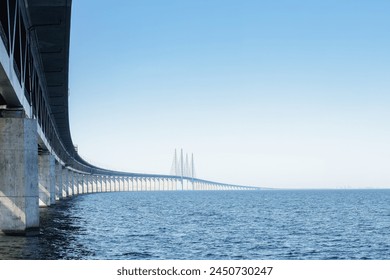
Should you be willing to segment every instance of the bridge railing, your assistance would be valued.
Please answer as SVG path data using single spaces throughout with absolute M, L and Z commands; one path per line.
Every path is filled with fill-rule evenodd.
M 1 40 L 5 47 L 11 64 L 10 68 L 14 70 L 14 74 L 17 78 L 17 82 L 30 108 L 22 108 L 28 117 L 36 119 L 42 132 L 42 136 L 47 140 L 48 147 L 42 147 L 40 148 L 48 149 L 58 157 L 59 161 L 63 162 L 64 164 L 82 172 L 86 172 L 90 173 L 93 167 L 76 159 L 79 158 L 75 150 L 71 151 L 65 148 L 58 131 L 54 120 L 49 102 L 48 90 L 41 59 L 39 52 L 39 48 L 38 39 L 34 29 L 31 25 L 26 7 L 21 0 L 0 0 L 0 34 Z M 10 93 L 5 93 L 5 102 L 8 108 L 15 109 L 23 107 L 20 101 L 15 98 L 10 97 L 16 94 Z

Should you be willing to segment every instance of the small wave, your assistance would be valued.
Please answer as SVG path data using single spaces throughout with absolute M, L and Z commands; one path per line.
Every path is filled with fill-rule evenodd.
M 133 257 L 139 259 L 145 259 L 152 258 L 152 255 L 148 253 L 136 252 L 126 252 L 128 253 L 123 253 L 122 256 L 131 257 Z

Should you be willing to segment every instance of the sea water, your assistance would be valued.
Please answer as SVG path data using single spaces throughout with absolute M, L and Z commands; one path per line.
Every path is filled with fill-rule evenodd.
M 212 259 L 273 259 L 290 260 L 317 259 L 321 260 L 336 259 L 390 259 L 390 190 L 267 190 L 265 191 L 189 191 L 155 192 L 127 192 L 86 194 L 65 199 L 50 207 L 40 209 L 41 224 L 40 235 L 35 237 L 22 237 L 0 236 L 0 259 L 103 259 Z

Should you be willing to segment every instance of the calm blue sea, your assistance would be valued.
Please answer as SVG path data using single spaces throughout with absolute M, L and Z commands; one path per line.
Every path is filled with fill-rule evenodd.
M 213 259 L 321 259 L 390 259 L 390 190 L 282 190 L 274 191 L 142 192 L 106 193 L 79 196 L 62 201 L 49 208 L 41 209 L 41 234 L 36 237 L 18 237 L 0 236 L 0 259 Z

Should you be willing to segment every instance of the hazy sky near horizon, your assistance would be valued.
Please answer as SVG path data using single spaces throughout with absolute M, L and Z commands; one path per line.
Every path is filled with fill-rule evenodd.
M 331 187 L 390 187 L 390 0 L 326 0 L 117 0 L 109 2 L 98 0 L 73 1 L 70 58 L 70 119 L 73 142 L 78 146 L 80 155 L 92 163 L 106 168 L 135 172 L 169 174 L 175 147 L 194 154 L 196 173 L 200 178 L 237 184 L 287 188 L 292 187 L 314 188 Z

